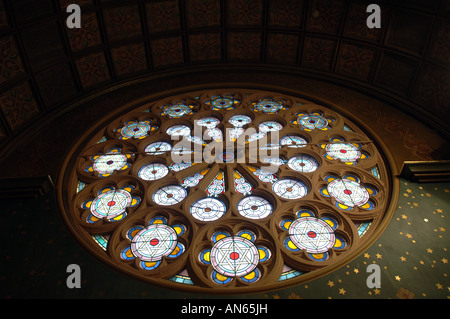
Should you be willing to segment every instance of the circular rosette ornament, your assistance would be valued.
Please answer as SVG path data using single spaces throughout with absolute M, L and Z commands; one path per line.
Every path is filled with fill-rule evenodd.
M 192 292 L 229 294 L 262 292 L 297 285 L 329 273 L 354 259 L 383 232 L 396 207 L 393 181 L 387 161 L 388 155 L 381 152 L 383 144 L 377 143 L 375 134 L 366 135 L 361 127 L 333 110 L 299 97 L 258 90 L 204 90 L 158 99 L 153 95 L 123 106 L 117 117 L 110 114 L 98 122 L 109 124 L 89 130 L 75 145 L 63 163 L 58 184 L 58 199 L 65 222 L 72 233 L 87 249 L 114 268 L 155 285 Z
M 117 171 L 123 171 L 129 168 L 132 165 L 127 161 L 135 155 L 128 153 L 126 154 L 122 154 L 122 149 L 115 147 L 106 151 L 106 153 L 100 153 L 89 158 L 93 163 L 85 168 L 85 172 L 91 173 L 95 172 L 100 177 L 107 177 Z
M 325 152 L 324 157 L 330 160 L 339 160 L 343 163 L 350 165 L 355 165 L 360 160 L 368 158 L 368 155 L 364 152 L 361 151 L 362 143 L 346 143 L 343 139 L 339 138 L 332 138 L 329 144 L 321 144 L 320 146 L 325 149 L 326 153 Z
M 290 158 L 287 164 L 293 170 L 304 173 L 309 173 L 313 172 L 318 169 L 319 165 L 318 161 L 312 156 L 305 154 L 300 154 L 291 158 Z
M 137 275 L 144 278 L 158 276 L 163 276 L 167 278 L 177 278 L 178 274 L 182 273 L 185 266 L 186 253 L 189 247 L 189 241 L 191 237 L 190 225 L 188 221 L 181 217 L 175 216 L 171 210 L 159 210 L 155 212 L 147 209 L 146 214 L 142 214 L 137 218 L 130 219 L 123 223 L 111 237 L 108 244 L 108 249 L 109 253 L 116 263 L 126 268 L 135 270 Z
M 159 114 L 160 115 L 170 118 L 181 118 L 181 117 L 194 114 L 195 112 L 196 105 L 194 103 L 190 103 L 186 101 L 179 101 L 177 102 L 168 104 L 161 106 L 161 110 Z
M 376 188 L 371 186 L 362 186 L 358 177 L 351 175 L 347 175 L 342 178 L 337 178 L 333 176 L 327 176 L 323 179 L 329 184 L 326 188 L 321 188 L 320 193 L 324 196 L 333 198 L 336 206 L 343 210 L 350 210 L 356 207 L 358 207 L 364 210 L 372 210 L 375 206 L 374 202 L 370 200 L 370 197 L 377 194 Z
M 135 187 L 130 185 L 121 188 L 107 187 L 99 190 L 96 197 L 87 200 L 82 203 L 81 208 L 85 210 L 87 215 L 85 219 L 87 223 L 93 224 L 103 219 L 109 222 L 116 222 L 124 219 L 127 215 L 127 209 L 130 207 L 135 207 L 140 204 L 141 200 L 138 196 L 132 196 L 131 193 Z
M 267 97 L 266 98 L 262 98 L 258 100 L 251 103 L 253 112 L 262 112 L 266 114 L 275 114 L 283 110 L 287 110 L 288 108 L 285 101 L 281 99 L 275 99 Z
M 308 193 L 308 189 L 306 185 L 302 181 L 294 179 L 280 179 L 273 183 L 272 188 L 275 194 L 284 199 L 299 199 L 303 197 Z
M 143 139 L 158 129 L 157 125 L 153 124 L 151 120 L 146 120 L 142 121 L 127 121 L 124 126 L 115 130 L 115 131 L 120 133 L 119 139 L 124 140 L 133 139 Z
M 160 179 L 166 176 L 169 172 L 169 168 L 163 164 L 159 163 L 150 163 L 141 167 L 138 172 L 138 176 L 143 180 L 148 181 L 152 181 Z
M 240 99 L 237 97 L 233 95 L 226 95 L 218 96 L 220 95 L 215 95 L 206 101 L 205 100 L 205 105 L 209 106 L 212 110 L 225 110 L 227 111 L 232 110 L 240 103 Z
M 144 270 L 152 270 L 157 268 L 165 257 L 170 258 L 176 258 L 185 252 L 186 249 L 184 244 L 178 241 L 178 237 L 184 234 L 186 230 L 186 226 L 179 224 L 169 226 L 165 217 L 158 216 L 150 220 L 148 226 L 135 226 L 129 229 L 127 233 L 127 237 L 130 241 L 130 245 L 127 246 L 122 250 L 120 255 L 123 260 L 129 260 L 138 259 L 137 265 Z
M 319 217 L 311 210 L 307 209 L 300 209 L 295 215 L 295 219 L 288 218 L 282 219 L 279 225 L 281 229 L 288 232 L 288 236 L 286 236 L 283 242 L 285 248 L 289 251 L 295 253 L 303 252 L 309 260 L 317 262 L 323 262 L 329 259 L 331 251 L 341 251 L 345 249 L 348 244 L 345 236 L 341 234 L 336 234 L 336 229 L 340 226 L 336 218 L 326 215 Z
M 283 125 L 275 121 L 267 121 L 260 123 L 258 126 L 259 131 L 265 133 L 279 131 L 283 129 Z
M 265 246 L 256 244 L 257 235 L 252 231 L 248 230 L 242 230 L 233 235 L 227 231 L 218 231 L 213 233 L 211 237 L 212 247 L 201 250 L 198 256 L 198 260 L 204 265 L 211 266 L 210 274 L 210 278 L 213 283 L 220 285 L 226 285 L 237 279 L 240 283 L 251 284 L 261 279 L 262 275 L 262 271 L 258 267 L 260 263 L 264 263 L 271 259 L 271 250 Z
M 280 145 L 284 146 L 288 146 L 290 148 L 300 148 L 304 147 L 308 144 L 307 140 L 300 136 L 290 135 L 286 135 L 288 136 L 283 136 L 280 140 Z
M 303 130 L 308 131 L 320 130 L 325 131 L 331 129 L 330 124 L 333 120 L 329 118 L 325 118 L 321 112 L 303 113 L 296 113 L 297 119 L 291 122 L 300 126 Z

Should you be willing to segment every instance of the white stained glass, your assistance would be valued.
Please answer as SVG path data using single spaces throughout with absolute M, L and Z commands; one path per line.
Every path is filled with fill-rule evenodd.
M 328 193 L 333 197 L 340 203 L 349 207 L 360 206 L 366 204 L 368 201 L 370 196 L 367 190 L 357 182 L 349 179 L 336 179 L 329 183 L 327 187 Z
M 298 199 L 304 197 L 307 193 L 307 187 L 301 182 L 297 180 L 289 179 L 282 179 L 276 181 L 272 186 L 272 190 L 279 196 L 286 199 Z
M 144 122 L 136 122 L 128 124 L 121 129 L 121 134 L 123 137 L 130 138 L 140 138 L 146 135 L 150 129 L 150 125 L 148 123 Z
M 205 144 L 205 143 L 200 137 L 196 136 L 192 136 L 188 135 L 189 136 L 185 136 L 185 139 L 196 144 L 201 145 Z M 174 149 L 175 151 L 175 148 Z
M 289 236 L 294 245 L 301 249 L 305 249 L 309 253 L 324 253 L 334 246 L 335 242 L 335 235 L 333 229 L 323 220 L 313 217 L 303 217 L 294 221 L 289 228 Z
M 263 122 L 258 125 L 259 131 L 261 132 L 268 133 L 266 132 L 278 131 L 282 129 L 283 129 L 283 127 L 280 123 L 273 121 L 265 121 L 267 122 Z
M 173 205 L 178 203 L 182 201 L 187 195 L 187 193 L 186 189 L 178 185 L 170 185 L 161 188 L 156 191 L 153 195 L 153 201 L 157 204 L 165 206 Z
M 360 151 L 355 145 L 347 143 L 333 143 L 331 144 L 327 144 L 325 149 L 328 155 L 334 159 L 338 159 L 342 161 L 343 162 L 354 162 L 358 160 L 361 156 L 361 152 Z
M 235 127 L 235 128 L 227 130 L 229 133 L 229 135 L 230 141 L 234 141 L 238 139 L 245 131 L 243 128 L 239 127 Z
M 300 117 L 299 116 L 298 123 L 300 124 L 305 128 L 311 130 L 317 129 L 321 129 L 325 128 L 328 124 L 328 120 L 323 117 L 319 115 L 314 114 L 310 114 L 308 115 L 304 115 Z
M 237 171 L 234 171 L 234 178 L 235 184 L 234 182 L 235 191 L 236 191 L 245 195 L 250 195 L 253 189 L 253 188 L 249 182 Z
M 211 140 L 215 140 L 219 141 L 222 140 L 222 131 L 220 129 L 216 128 L 209 128 L 205 131 L 205 135 L 209 137 Z
M 130 193 L 126 191 L 121 189 L 113 190 L 101 194 L 96 197 L 92 203 L 90 209 L 92 215 L 100 219 L 105 218 L 109 220 L 114 218 L 120 215 L 125 212 L 126 208 L 131 205 L 132 197 Z
M 145 149 L 145 153 L 148 155 L 160 155 L 165 153 L 166 152 L 171 150 L 173 148 L 172 147 L 169 143 L 162 141 L 158 141 L 160 142 L 155 142 L 148 145 Z
M 237 237 L 227 237 L 220 240 L 215 243 L 210 252 L 211 264 L 216 271 L 224 276 L 233 277 L 239 277 L 247 275 L 255 269 L 259 261 L 259 253 L 257 247 L 252 242 L 245 238 L 236 236 Z
M 194 164 L 190 162 L 184 163 L 186 162 L 181 162 L 179 163 L 171 163 L 173 164 L 169 165 L 169 169 L 176 172 L 180 171 L 192 166 Z
M 224 172 L 219 172 L 215 178 L 210 184 L 207 188 L 206 191 L 209 196 L 213 196 L 216 197 L 220 194 L 222 194 L 225 190 Z
M 263 146 L 259 146 L 259 149 L 262 150 L 271 150 L 280 149 L 281 146 L 278 144 L 274 144 L 270 143 Z
M 301 172 L 307 173 L 315 171 L 318 167 L 319 165 L 317 161 L 314 157 L 308 155 L 302 154 L 291 158 L 288 162 L 288 166 L 292 169 Z
M 133 238 L 131 244 L 131 249 L 134 255 L 145 261 L 157 261 L 162 259 L 162 257 L 170 255 L 177 246 L 177 235 L 175 231 L 172 227 L 162 224 L 155 224 L 147 227 L 138 232 Z
M 186 136 L 190 134 L 191 132 L 191 128 L 185 125 L 177 125 L 169 127 L 166 131 L 166 133 L 171 136 Z
M 251 135 L 250 135 L 247 141 L 248 142 L 250 142 L 258 140 L 264 138 L 266 135 L 266 133 L 262 132 L 257 132 L 259 133 L 255 133 Z
M 238 203 L 237 208 L 239 213 L 243 216 L 252 219 L 260 219 L 264 218 L 268 216 L 273 213 L 273 208 L 269 201 L 262 197 L 256 196 L 249 196 L 244 198 Z
M 280 166 L 284 165 L 286 161 L 281 158 L 269 157 L 265 157 L 261 159 L 262 164 L 263 163 L 269 163 L 273 165 Z
M 169 170 L 165 165 L 158 163 L 153 163 L 146 165 L 141 168 L 138 173 L 138 176 L 142 179 L 148 181 L 156 180 L 160 179 L 164 177 L 168 174 Z
M 235 127 L 242 127 L 252 122 L 252 120 L 249 116 L 243 115 L 235 115 L 230 118 L 228 122 L 234 126 Z
M 276 175 L 272 173 L 268 172 L 263 168 L 263 169 L 258 169 L 253 173 L 263 182 L 270 182 L 272 183 L 276 181 L 277 179 Z
M 196 120 L 197 125 L 203 126 L 209 128 L 214 128 L 218 125 L 220 124 L 220 120 L 216 119 L 218 118 L 210 117 L 205 117 L 207 118 L 202 118 L 198 120 Z
M 236 191 L 245 195 L 248 195 L 252 193 L 253 187 L 248 182 L 244 181 L 242 182 L 236 182 L 235 185 L 235 189 Z
M 192 216 L 198 220 L 205 221 L 212 221 L 216 220 L 220 218 L 225 214 L 227 209 L 225 204 L 221 201 L 215 198 L 211 198 L 207 197 L 209 198 L 204 198 L 197 201 L 190 207 L 190 212 Z
M 281 145 L 285 145 L 291 148 L 299 148 L 304 147 L 307 145 L 307 141 L 303 138 L 298 136 L 284 136 L 284 137 L 280 139 L 280 141 Z
M 181 181 L 181 186 L 186 188 L 187 187 L 193 187 L 197 185 L 204 176 L 205 175 L 203 175 L 199 173 L 194 174 L 194 175 L 187 177 Z
M 99 173 L 100 174 L 108 174 L 112 173 L 116 170 L 119 170 L 124 167 L 127 163 L 127 158 L 125 155 L 121 154 L 105 154 L 107 155 L 102 155 L 96 158 L 93 163 L 93 169 Z
M 192 154 L 194 152 L 190 147 L 180 146 L 175 146 L 172 150 L 172 154 L 179 155 Z

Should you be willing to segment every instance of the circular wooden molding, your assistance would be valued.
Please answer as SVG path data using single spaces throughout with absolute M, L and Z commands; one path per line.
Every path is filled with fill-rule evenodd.
M 63 219 L 74 237 L 91 253 L 114 269 L 155 285 L 193 292 L 228 294 L 261 292 L 300 284 L 330 273 L 358 256 L 382 234 L 395 210 L 399 186 L 394 178 L 392 157 L 380 139 L 353 115 L 316 97 L 276 90 L 227 87 L 223 89 L 194 90 L 156 99 L 148 97 L 131 102 L 101 120 L 74 145 L 62 165 L 57 184 L 58 201 Z M 183 168 L 171 166 L 176 160 L 174 149 L 179 141 L 168 134 L 168 129 L 181 124 L 189 129 L 187 137 L 198 135 L 197 139 L 184 137 L 185 150 L 195 152 L 186 156 L 194 164 Z M 247 115 L 252 121 L 242 126 L 245 130 L 241 138 L 231 142 L 229 133 L 241 126 L 229 120 L 240 115 Z M 261 175 L 258 171 L 267 167 L 264 158 L 277 153 L 275 171 Z M 264 138 L 246 143 L 246 138 L 266 130 Z M 228 252 L 226 240 L 240 251 Z M 327 229 L 328 234 L 314 233 L 314 229 Z M 290 229 L 290 225 L 309 225 L 302 228 Z M 206 118 L 215 118 L 218 122 L 208 121 L 198 122 Z M 162 141 L 171 147 L 164 150 Z M 328 189 L 334 180 L 335 189 Z M 226 271 L 231 267 L 236 275 Z M 221 133 L 223 145 L 217 136 Z M 212 135 L 217 141 L 209 140 Z M 209 188 L 216 181 L 216 187 Z

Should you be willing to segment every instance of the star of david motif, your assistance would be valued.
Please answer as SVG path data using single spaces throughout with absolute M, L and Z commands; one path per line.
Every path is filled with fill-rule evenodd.
M 146 135 L 147 133 L 150 129 L 150 125 L 144 122 L 140 122 L 138 123 L 132 123 L 125 126 L 123 128 L 121 132 L 122 136 L 127 138 L 136 137 L 134 138 L 139 138 Z
M 368 191 L 358 183 L 354 181 L 346 179 L 336 179 L 329 184 L 328 188 L 329 194 L 335 198 L 339 202 L 350 207 L 364 205 L 368 201 L 369 197 Z
M 215 270 L 223 275 L 233 277 L 238 277 L 243 276 L 253 271 L 256 267 L 259 261 L 259 254 L 255 245 L 250 241 L 241 237 L 227 237 L 217 242 L 211 250 L 211 261 Z
M 132 199 L 131 194 L 123 190 L 119 189 L 117 190 L 109 191 L 105 193 L 98 196 L 93 202 L 91 208 L 91 212 L 95 217 L 100 218 L 104 218 L 111 219 L 123 213 L 130 204 Z
M 119 170 L 125 166 L 127 162 L 127 158 L 125 155 L 121 154 L 106 154 L 108 155 L 103 155 L 94 160 L 93 167 L 94 170 L 102 174 L 106 174 L 114 172 L 115 170 Z
M 327 251 L 335 244 L 335 235 L 333 229 L 325 222 L 319 219 L 312 217 L 303 217 L 305 218 L 300 218 L 293 222 L 289 229 L 289 234 L 292 241 L 295 245 L 301 249 L 305 249 L 309 253 L 322 253 Z
M 158 261 L 164 256 L 170 255 L 177 245 L 177 234 L 170 226 L 157 224 L 156 225 L 152 225 L 138 233 L 133 239 L 131 244 L 131 248 L 134 254 L 144 261 Z

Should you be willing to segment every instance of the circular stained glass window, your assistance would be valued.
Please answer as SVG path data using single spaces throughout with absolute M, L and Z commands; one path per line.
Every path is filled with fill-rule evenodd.
M 366 132 L 361 124 L 344 116 L 334 109 L 298 97 L 264 91 L 237 90 L 218 92 L 200 91 L 159 100 L 150 100 L 123 111 L 120 118 L 101 119 L 108 126 L 95 128 L 78 142 L 64 163 L 60 176 L 58 196 L 64 218 L 74 235 L 88 250 L 113 267 L 149 283 L 171 288 L 210 293 L 240 293 L 259 292 L 300 284 L 330 272 L 357 257 L 382 233 L 393 213 L 391 174 L 386 154 L 375 135 Z
M 160 179 L 167 175 L 169 173 L 169 169 L 164 165 L 159 163 L 152 163 L 147 165 L 146 165 L 141 168 L 138 173 L 138 176 L 142 179 L 148 181 Z

